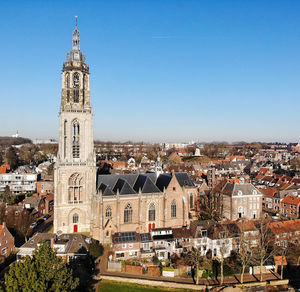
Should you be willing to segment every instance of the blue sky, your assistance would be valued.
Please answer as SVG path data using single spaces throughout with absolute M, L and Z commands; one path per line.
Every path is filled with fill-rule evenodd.
M 81 50 L 86 54 L 91 73 L 91 96 L 94 112 L 94 139 L 120 141 L 230 141 L 300 141 L 300 1 L 254 1 L 226 1 L 153 0 L 119 1 L 0 1 L 0 44 L 1 59 L 0 82 L 2 89 L 0 93 L 1 108 L 0 123 L 0 136 L 15 134 L 18 129 L 22 136 L 33 138 L 57 138 L 62 66 L 67 53 L 71 48 L 71 37 L 74 26 L 74 15 L 78 15 L 79 29 L 81 33 Z

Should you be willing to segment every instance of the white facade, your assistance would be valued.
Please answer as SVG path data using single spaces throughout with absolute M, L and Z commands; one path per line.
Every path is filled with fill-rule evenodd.
M 0 192 L 4 192 L 5 191 L 5 187 L 8 186 L 10 187 L 10 191 L 15 194 L 29 192 L 35 192 L 36 190 L 37 175 L 35 174 L 16 174 L 13 173 L 9 174 L 0 174 Z

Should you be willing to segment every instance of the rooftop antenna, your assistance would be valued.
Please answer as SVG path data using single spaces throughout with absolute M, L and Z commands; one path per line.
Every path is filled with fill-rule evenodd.
M 75 18 L 76 22 L 76 28 L 78 24 L 77 22 L 78 16 L 76 14 Z

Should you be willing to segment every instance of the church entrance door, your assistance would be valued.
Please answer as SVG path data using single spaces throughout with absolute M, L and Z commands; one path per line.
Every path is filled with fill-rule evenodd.
M 76 225 L 78 224 L 74 225 L 74 232 L 75 234 L 78 230 L 78 225 Z

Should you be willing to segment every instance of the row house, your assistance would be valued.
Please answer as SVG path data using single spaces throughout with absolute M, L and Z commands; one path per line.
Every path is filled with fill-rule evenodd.
M 286 247 L 291 243 L 298 245 L 300 244 L 300 219 L 295 219 L 297 220 L 290 220 L 286 221 L 274 222 L 270 223 L 270 229 L 274 237 L 274 242 L 277 246 Z
M 54 183 L 53 179 L 49 177 L 45 177 L 45 178 L 41 180 L 36 183 L 37 193 L 40 195 L 46 195 L 50 193 L 54 193 Z
M 286 217 L 295 219 L 300 218 L 300 196 L 288 195 L 284 197 L 281 202 L 281 214 Z
M 195 222 L 191 225 L 191 229 L 193 233 L 194 241 L 194 247 L 200 249 L 202 256 L 207 255 L 208 251 L 212 253 L 212 257 L 222 258 L 226 258 L 230 256 L 231 252 L 238 249 L 238 242 L 239 244 L 238 235 L 238 228 L 236 224 L 231 222 L 221 223 L 216 223 L 212 221 L 198 221 L 200 222 Z
M 270 188 L 261 188 L 260 191 L 261 191 L 263 195 L 262 200 L 262 207 L 264 211 L 276 214 L 280 213 L 280 209 L 281 205 L 280 203 L 281 201 L 280 194 L 278 189 L 274 187 Z
M 9 173 L 7 174 L 0 174 L 0 193 L 5 191 L 6 186 L 9 186 L 10 190 L 13 194 L 16 194 L 30 192 L 35 192 L 36 190 L 37 175 L 35 174 L 21 174 Z
M 187 228 L 154 228 L 149 233 L 125 232 L 120 232 L 112 234 L 112 243 L 114 255 L 114 260 L 126 260 L 132 258 L 152 258 L 155 254 L 159 260 L 169 259 L 174 252 L 178 255 L 191 248 L 193 244 L 193 239 L 190 230 Z
M 35 233 L 33 237 L 20 247 L 17 256 L 17 260 L 26 256 L 32 256 L 35 249 L 40 246 L 44 242 L 48 242 L 53 249 L 56 250 L 57 256 L 65 258 L 68 262 L 72 259 L 80 257 L 85 257 L 88 253 L 90 244 L 95 241 L 95 240 L 82 234 L 62 234 L 58 235 L 53 233 Z
M 14 238 L 6 226 L 5 222 L 4 221 L 2 225 L 0 225 L 0 259 L 4 259 L 7 257 L 14 251 L 15 247 L 14 242 Z
M 211 220 L 195 221 L 191 223 L 190 228 L 185 227 L 181 228 L 157 228 L 153 229 L 148 233 L 144 233 L 140 234 L 136 232 L 119 232 L 112 235 L 113 260 L 125 260 L 133 258 L 151 258 L 155 255 L 161 260 L 169 259 L 172 255 L 176 254 L 179 256 L 186 253 L 193 247 L 198 248 L 201 252 L 202 256 L 208 255 L 210 252 L 212 257 L 222 258 L 226 258 L 230 256 L 232 251 L 239 251 L 240 245 L 240 239 L 249 240 L 250 245 L 253 247 L 257 246 L 257 239 L 259 232 L 253 221 L 236 221 L 238 222 L 229 221 L 218 223 Z

